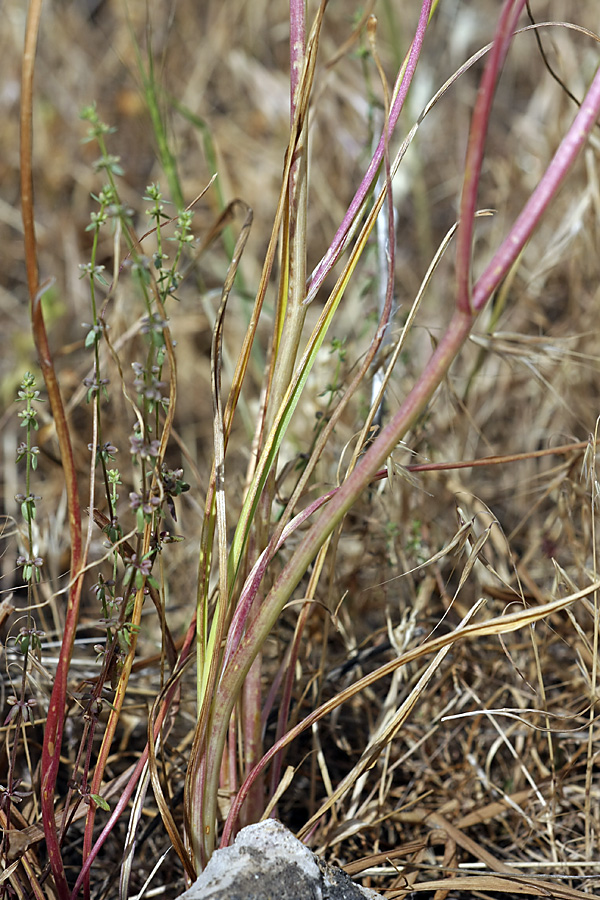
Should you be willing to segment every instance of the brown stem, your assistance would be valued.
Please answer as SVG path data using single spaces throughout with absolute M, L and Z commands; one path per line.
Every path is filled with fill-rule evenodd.
M 42 0 L 31 0 L 26 29 L 22 71 L 21 134 L 20 157 L 22 215 L 23 220 L 25 257 L 31 306 L 32 330 L 41 370 L 43 375 L 54 420 L 66 485 L 71 552 L 70 570 L 71 574 L 63 638 L 44 733 L 41 768 L 41 809 L 49 859 L 60 900 L 67 900 L 69 892 L 63 865 L 54 814 L 54 794 L 59 765 L 61 744 L 64 725 L 68 674 L 77 625 L 82 582 L 83 550 L 81 527 L 81 514 L 70 434 L 46 332 L 41 299 L 44 289 L 39 283 L 34 217 L 32 159 L 33 139 L 32 116 L 35 57 L 41 12 Z

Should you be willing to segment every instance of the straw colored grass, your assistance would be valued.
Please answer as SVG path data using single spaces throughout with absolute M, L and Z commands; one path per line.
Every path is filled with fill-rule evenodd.
M 429 408 L 392 460 L 397 472 L 365 493 L 331 546 L 295 670 L 292 725 L 383 664 L 409 653 L 412 660 L 374 681 L 289 746 L 283 763 L 294 771 L 275 812 L 315 848 L 388 897 L 464 898 L 527 895 L 575 898 L 600 892 L 597 692 L 598 612 L 595 592 L 501 637 L 480 624 L 506 613 L 527 615 L 598 582 L 596 519 L 599 498 L 594 448 L 600 379 L 598 347 L 600 190 L 597 184 L 600 134 L 596 128 L 583 157 Z M 145 185 L 160 178 L 154 138 L 132 53 L 132 31 L 142 48 L 151 39 L 171 144 L 187 203 L 201 192 L 212 176 L 208 133 L 224 202 L 240 197 L 254 210 L 254 221 L 225 323 L 222 383 L 228 389 L 260 273 L 277 199 L 288 131 L 287 10 L 281 2 L 104 3 L 53 3 L 44 9 L 36 76 L 34 172 L 41 274 L 56 281 L 44 303 L 65 399 L 76 430 L 75 463 L 85 485 L 92 416 L 80 388 L 92 361 L 83 344 L 90 305 L 78 266 L 89 259 L 89 195 L 98 188 L 78 111 L 93 100 L 111 126 L 110 151 L 122 157 L 124 197 L 134 210 L 137 233 L 145 231 Z M 24 13 L 18 0 L 5 0 L 3 8 L 0 155 L 0 376 L 3 531 L 1 563 L 2 706 L 20 678 L 19 659 L 10 646 L 22 623 L 23 593 L 14 561 L 23 546 L 13 497 L 23 489 L 14 451 L 21 437 L 13 403 L 23 372 L 36 366 L 29 326 L 18 194 L 18 85 Z M 170 631 L 179 639 L 193 612 L 200 522 L 212 456 L 210 343 L 227 261 L 221 249 L 200 255 L 169 313 L 178 366 L 178 402 L 168 462 L 183 466 L 192 490 L 177 500 L 177 532 L 185 537 L 162 557 Z M 532 190 L 574 114 L 573 104 L 545 70 L 531 33 L 516 38 L 496 102 L 479 201 L 495 215 L 477 220 L 474 268 L 479 273 Z M 353 31 L 359 9 L 332 1 L 326 17 L 311 125 L 309 271 L 325 251 L 371 156 L 370 94 L 382 91 L 371 66 L 367 77 L 357 47 L 327 68 Z M 460 78 L 424 121 L 395 185 L 398 242 L 393 347 L 434 253 L 455 221 L 468 128 L 480 67 Z M 26 791 L 36 785 L 42 731 L 63 615 L 69 547 L 62 475 L 48 412 L 42 408 L 35 492 L 42 496 L 35 534 L 48 574 L 37 590 L 39 628 L 46 633 L 42 658 L 34 661 L 28 681 L 38 703 L 18 770 Z M 324 345 L 282 452 L 279 495 L 289 496 L 320 421 L 367 351 L 376 311 L 376 252 L 366 252 L 335 333 L 344 351 Z M 495 3 L 441 3 L 409 102 L 413 117 L 465 59 L 490 39 Z M 152 607 L 143 616 L 138 659 L 106 780 L 115 790 L 145 744 L 148 709 L 160 689 L 160 629 Z M 453 301 L 452 253 L 447 251 L 434 274 L 386 393 L 384 417 L 404 397 L 450 315 Z M 65 789 L 82 725 L 77 706 L 94 676 L 98 610 L 86 587 L 69 689 L 71 709 L 63 751 L 61 787 Z M 263 325 L 228 451 L 228 487 L 233 504 L 244 488 L 269 332 Z M 179 712 L 162 753 L 164 788 L 177 823 L 196 700 L 192 674 L 185 674 Z M 598 45 L 584 35 L 557 26 L 541 33 L 550 61 L 579 98 L 598 62 Z M 367 390 L 350 402 L 322 459 L 303 504 L 336 485 L 371 403 Z M 377 5 L 379 50 L 390 79 L 419 9 L 412 3 Z M 150 792 L 142 804 L 132 897 L 169 841 Z M 304 595 L 300 588 L 267 642 L 264 658 L 265 695 L 291 640 Z M 40 871 L 45 860 L 35 793 L 13 808 L 22 837 L 11 845 L 12 859 L 27 846 Z M 124 291 L 115 298 L 110 334 L 127 363 L 136 358 L 135 321 Z M 597 28 L 596 5 L 556 2 L 534 4 L 537 21 L 576 15 L 580 25 Z M 131 411 L 115 387 L 109 416 L 124 472 Z M 193 231 L 202 238 L 220 213 L 217 189 L 210 189 L 197 205 Z M 183 869 L 172 853 L 153 878 L 159 890 L 184 886 Z M 490 464 L 409 473 L 404 466 L 483 459 Z M 120 865 L 124 825 L 105 847 L 105 860 Z M 81 832 L 75 820 L 65 858 L 77 867 Z M 92 897 L 117 897 L 115 883 L 96 878 Z M 274 740 L 278 698 L 266 720 L 266 746 Z M 205 124 L 205 133 L 168 102 L 172 97 Z M 95 563 L 107 552 L 98 530 L 90 552 Z M 111 267 L 114 246 L 104 237 L 99 260 Z M 464 626 L 470 635 L 444 647 L 444 636 Z M 307 312 L 307 334 L 319 311 L 319 298 Z M 10 758 L 2 752 L 0 782 L 5 785 Z M 285 561 L 299 539 L 293 535 L 280 553 Z M 439 638 L 426 656 L 418 648 Z M 3 725 L 7 748 L 15 735 Z

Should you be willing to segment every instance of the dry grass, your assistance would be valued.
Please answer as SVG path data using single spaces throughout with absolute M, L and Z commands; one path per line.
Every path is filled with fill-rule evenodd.
M 519 461 L 394 477 L 366 494 L 348 518 L 320 588 L 297 669 L 297 718 L 394 655 L 456 627 L 478 598 L 485 598 L 485 617 L 549 602 L 597 580 L 595 455 L 581 446 L 595 433 L 600 381 L 598 345 L 600 193 L 598 187 L 599 131 L 524 254 L 513 280 L 479 327 L 430 409 L 395 457 L 395 463 L 446 462 L 523 453 Z M 563 897 L 600 893 L 597 693 L 598 613 L 593 595 L 529 629 L 457 643 L 420 691 L 417 704 L 381 758 L 320 821 L 309 841 L 391 898 L 418 891 L 437 900 L 525 892 Z M 37 66 L 34 164 L 41 276 L 56 278 L 47 308 L 64 393 L 75 425 L 84 506 L 91 418 L 79 388 L 91 365 L 80 322 L 89 321 L 89 300 L 77 266 L 89 257 L 89 193 L 99 190 L 77 112 L 94 99 L 103 118 L 118 129 L 109 142 L 124 167 L 123 193 L 144 232 L 145 186 L 160 177 L 153 134 L 136 72 L 131 31 L 143 47 L 150 37 L 161 85 L 205 123 L 217 151 L 219 186 L 226 201 L 240 196 L 254 209 L 255 221 L 240 271 L 249 297 L 256 288 L 279 187 L 288 117 L 286 4 L 278 2 L 226 0 L 152 5 L 105 0 L 90 16 L 91 3 L 49 3 L 44 13 Z M 14 561 L 22 543 L 13 496 L 23 488 L 14 458 L 20 435 L 13 401 L 23 372 L 36 366 L 29 330 L 18 193 L 18 83 L 24 18 L 23 3 L 7 0 L 3 5 L 0 161 L 2 496 L 5 519 L 1 591 L 17 609 L 3 621 L 2 702 L 21 675 L 9 640 L 20 629 L 23 595 Z M 186 539 L 163 555 L 171 630 L 181 634 L 194 610 L 198 531 L 213 446 L 209 353 L 214 316 L 226 258 L 217 249 L 201 257 L 170 315 L 180 374 L 171 464 L 183 464 L 192 489 L 179 503 L 177 529 Z M 516 39 L 496 103 L 479 205 L 498 210 L 476 228 L 475 267 L 479 271 L 525 201 L 573 116 L 573 105 L 545 70 L 530 33 Z M 380 93 L 376 78 L 353 53 L 328 70 L 324 64 L 350 36 L 356 9 L 333 2 L 326 18 L 312 127 L 309 268 L 323 255 L 367 163 L 371 144 L 369 90 Z M 454 220 L 478 67 L 455 85 L 425 121 L 398 183 L 397 332 L 438 244 Z M 298 831 L 354 765 L 421 678 L 429 659 L 417 660 L 362 693 L 291 746 L 285 763 L 295 766 L 295 779 L 278 806 L 281 819 Z M 53 641 L 60 632 L 68 553 L 62 480 L 50 421 L 40 431 L 38 545 L 48 570 L 39 590 L 38 622 L 48 642 L 29 680 L 39 703 L 18 773 L 34 787 L 44 709 L 52 677 Z M 494 2 L 475 4 L 441 3 L 410 103 L 414 114 L 464 59 L 491 38 Z M 111 779 L 126 771 L 145 741 L 146 709 L 159 687 L 159 629 L 149 609 L 143 623 L 140 669 L 108 771 Z M 436 273 L 387 396 L 388 409 L 404 396 L 446 321 L 453 301 L 452 260 L 448 253 Z M 337 377 L 345 380 L 368 345 L 375 306 L 373 252 L 349 290 L 336 336 L 346 342 Z M 165 103 L 170 138 L 187 203 L 203 189 L 212 173 L 200 130 Z M 582 95 L 599 56 L 591 39 L 557 28 L 542 33 L 549 57 L 576 96 Z M 310 398 L 296 416 L 281 465 L 307 452 L 339 359 L 326 347 L 310 382 Z M 390 79 L 419 5 L 381 3 L 379 41 Z M 227 466 L 232 499 L 242 492 L 258 399 L 247 387 Z M 314 493 L 335 483 L 346 444 L 361 426 L 370 399 L 365 395 L 347 410 L 318 472 Z M 192 682 L 165 751 L 166 789 L 175 796 L 182 784 L 193 714 Z M 87 592 L 71 682 L 74 695 L 94 673 L 97 608 Z M 225 320 L 225 382 L 245 329 L 249 300 L 240 289 Z M 291 604 L 265 648 L 265 686 L 269 685 L 292 634 L 299 606 Z M 131 890 L 134 895 L 168 841 L 159 823 L 142 841 Z M 126 471 L 130 412 L 116 390 L 107 416 Z M 201 237 L 218 213 L 214 189 L 198 205 L 193 230 Z M 82 725 L 75 700 L 63 752 L 66 781 Z M 135 321 L 124 289 L 110 320 L 114 340 Z M 538 21 L 575 14 L 558 0 L 534 5 Z M 166 861 L 154 884 L 184 885 L 177 861 Z M 29 796 L 19 805 L 17 827 L 37 823 L 37 801 Z M 464 522 L 472 522 L 470 541 L 442 554 Z M 578 24 L 598 26 L 594 2 L 576 9 Z M 92 897 L 117 897 L 116 886 L 97 877 Z M 257 391 L 264 368 L 264 340 L 251 363 Z M 532 452 L 569 444 L 572 450 L 533 457 Z M 105 858 L 119 861 L 118 830 Z M 148 796 L 144 822 L 154 821 L 156 806 Z M 136 358 L 134 338 L 123 346 L 123 358 Z M 111 265 L 112 246 L 106 242 L 99 261 Z M 8 755 L 2 752 L 0 782 L 6 784 Z M 294 487 L 293 472 L 279 487 L 284 496 Z M 71 858 L 76 868 L 79 850 L 76 823 Z M 91 556 L 105 552 L 97 532 Z M 501 882 L 517 873 L 523 884 Z M 43 844 L 33 845 L 43 865 Z

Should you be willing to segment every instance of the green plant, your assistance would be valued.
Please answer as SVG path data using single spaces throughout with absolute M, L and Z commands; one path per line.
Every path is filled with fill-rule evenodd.
M 220 790 L 230 799 L 219 838 L 226 844 L 242 822 L 256 820 L 277 801 L 283 750 L 304 731 L 359 692 L 412 661 L 436 654 L 412 691 L 303 828 L 304 833 L 344 796 L 390 745 L 450 649 L 461 640 L 522 629 L 593 594 L 600 586 L 596 579 L 560 599 L 472 624 L 478 605 L 468 611 L 454 630 L 409 650 L 316 707 L 298 725 L 289 723 L 294 670 L 310 607 L 315 602 L 329 551 L 335 556 L 345 519 L 369 487 L 395 471 L 394 452 L 410 431 L 416 429 L 487 304 L 504 283 L 593 128 L 600 109 L 600 76 L 597 72 L 569 130 L 527 204 L 479 277 L 473 275 L 472 256 L 485 142 L 497 83 L 525 4 L 523 0 L 505 1 L 488 52 L 471 123 L 458 225 L 450 230 L 427 272 L 387 364 L 384 377 L 350 447 L 350 460 L 336 487 L 310 498 L 317 468 L 340 422 L 377 364 L 393 311 L 396 236 L 392 184 L 419 126 L 461 73 L 441 88 L 393 155 L 393 140 L 436 4 L 424 0 L 412 43 L 390 92 L 379 57 L 375 19 L 365 19 L 368 47 L 382 94 L 383 126 L 378 146 L 338 231 L 310 276 L 307 268 L 309 106 L 315 90 L 318 50 L 327 3 L 322 1 L 307 35 L 305 2 L 290 2 L 291 122 L 278 205 L 252 312 L 226 399 L 223 395 L 223 341 L 228 305 L 252 223 L 252 212 L 238 201 L 220 214 L 205 243 L 217 239 L 241 211 L 243 218 L 224 279 L 211 344 L 213 450 L 204 506 L 197 580 L 197 601 L 179 652 L 167 621 L 162 560 L 177 537 L 171 529 L 179 499 L 190 487 L 183 469 L 167 460 L 177 403 L 177 355 L 168 318 L 187 267 L 193 265 L 192 209 L 180 209 L 179 182 L 159 107 L 152 57 L 143 83 L 177 212 L 169 219 L 159 184 L 149 185 L 145 197 L 150 228 L 138 238 L 118 184 L 124 169 L 106 144 L 111 131 L 91 105 L 82 113 L 101 152 L 94 169 L 107 180 L 94 198 L 97 205 L 88 228 L 91 238 L 90 261 L 81 268 L 89 290 L 91 314 L 83 344 L 92 355 L 92 374 L 84 381 L 91 422 L 89 479 L 90 527 L 83 541 L 79 475 L 73 454 L 73 430 L 66 414 L 44 323 L 34 227 L 32 177 L 33 64 L 41 4 L 32 2 L 24 58 L 21 161 L 24 228 L 33 335 L 57 434 L 68 499 L 71 555 L 67 610 L 58 665 L 48 711 L 41 762 L 40 803 L 49 862 L 59 900 L 90 893 L 92 864 L 136 789 L 143 796 L 150 778 L 167 831 L 190 880 L 206 864 L 217 844 Z M 148 740 L 98 838 L 93 831 L 97 808 L 108 811 L 102 784 L 133 669 L 146 599 L 155 605 L 166 670 L 147 722 Z M 55 817 L 56 785 L 67 710 L 68 680 L 94 523 L 103 530 L 109 577 L 99 573 L 94 584 L 104 635 L 96 646 L 98 671 L 82 702 L 85 718 L 60 826 Z M 385 425 L 373 435 L 372 427 L 432 276 L 453 238 L 457 246 L 451 315 L 422 370 Z M 377 222 L 381 222 L 386 264 L 384 300 L 370 343 L 346 384 L 337 383 L 347 352 L 342 339 L 331 338 L 331 329 Z M 228 493 L 230 448 L 241 392 L 249 382 L 250 354 L 265 316 L 265 301 L 280 244 L 280 271 L 262 397 L 241 504 Z M 289 496 L 279 503 L 280 458 L 294 417 L 306 401 L 310 376 L 326 339 L 337 354 L 336 371 L 327 392 L 327 408 Z M 196 646 L 196 722 L 185 778 L 185 838 L 180 835 L 161 781 L 160 756 Z M 263 740 L 262 652 L 271 632 L 303 580 L 302 606 L 294 636 L 274 680 L 282 689 L 275 742 L 265 751 Z M 26 489 L 21 502 L 30 553 L 21 563 L 28 586 L 39 580 L 39 564 L 32 554 L 35 504 L 29 479 L 36 460 L 29 436 L 36 423 L 30 404 L 38 398 L 30 378 L 22 387 L 28 440 L 19 455 L 26 461 Z M 140 306 L 131 379 L 125 372 L 122 351 L 109 327 L 110 308 L 126 274 L 131 274 L 131 295 Z M 82 865 L 73 885 L 67 881 L 61 841 L 79 804 L 87 805 Z M 125 449 L 107 431 L 103 402 L 118 390 L 134 424 Z M 479 537 L 471 520 L 461 524 L 451 547 L 471 549 L 463 580 L 480 558 L 490 530 Z M 123 242 L 127 254 L 116 262 L 110 280 L 98 260 L 101 237 L 110 229 L 119 253 Z M 309 310 L 339 262 L 341 268 L 306 340 L 305 327 Z M 16 727 L 30 715 L 24 681 L 10 719 Z M 24 678 L 35 631 L 29 625 L 21 644 Z M 99 749 L 94 744 L 108 690 L 111 698 Z M 131 464 L 112 468 L 116 453 L 128 449 Z M 128 507 L 119 503 L 122 484 L 130 486 Z M 279 566 L 278 555 L 295 539 L 294 548 Z M 274 760 L 268 797 L 264 772 Z M 15 778 L 8 787 L 9 801 L 18 794 Z

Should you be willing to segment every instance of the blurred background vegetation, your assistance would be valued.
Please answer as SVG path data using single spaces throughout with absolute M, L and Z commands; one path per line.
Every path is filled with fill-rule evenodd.
M 83 498 L 91 437 L 82 383 L 90 367 L 83 323 L 89 322 L 88 287 L 78 268 L 89 260 L 91 195 L 102 187 L 78 112 L 94 101 L 102 119 L 115 128 L 107 143 L 124 170 L 119 186 L 140 236 L 149 228 L 144 197 L 149 183 L 159 181 L 166 196 L 189 205 L 217 172 L 217 180 L 196 206 L 192 230 L 201 242 L 226 204 L 239 197 L 254 209 L 254 223 L 226 321 L 224 382 L 230 376 L 261 270 L 277 199 L 289 125 L 288 10 L 282 0 L 176 0 L 160 3 L 108 0 L 52 0 L 44 8 L 36 71 L 34 179 L 41 280 L 55 279 L 44 301 L 64 395 L 76 426 Z M 396 742 L 384 769 L 312 839 L 316 847 L 329 844 L 342 862 L 428 835 L 423 808 L 441 812 L 504 860 L 553 860 L 573 885 L 594 892 L 586 862 L 600 826 L 597 778 L 592 803 L 585 801 L 585 770 L 589 764 L 588 727 L 594 695 L 593 609 L 585 606 L 537 627 L 534 641 L 526 632 L 456 648 Z M 337 611 L 336 627 L 325 629 L 323 614 L 315 613 L 300 669 L 298 695 L 310 703 L 360 670 L 342 668 L 360 647 L 399 648 L 455 623 L 476 597 L 486 596 L 491 616 L 521 597 L 534 604 L 582 585 L 595 565 L 594 468 L 582 472 L 582 447 L 560 456 L 396 479 L 386 492 L 373 490 L 349 516 L 324 604 Z M 598 130 L 526 251 L 429 410 L 396 462 L 452 461 L 538 450 L 588 440 L 600 411 Z M 381 88 L 363 37 L 350 41 L 364 8 L 330 0 L 322 36 L 311 123 L 309 271 L 325 252 L 369 161 L 381 120 Z M 178 504 L 178 528 L 186 539 L 166 561 L 170 609 L 184 627 L 193 610 L 200 515 L 212 454 L 210 347 L 213 321 L 228 263 L 226 240 L 198 257 L 169 312 L 177 350 L 179 385 L 172 464 L 182 464 L 192 488 Z M 515 39 L 495 101 L 479 205 L 496 211 L 477 225 L 473 267 L 480 272 L 539 179 L 575 112 L 574 103 L 546 67 L 531 31 Z M 22 487 L 14 453 L 20 437 L 14 399 L 24 371 L 37 369 L 29 325 L 18 186 L 19 77 L 26 8 L 20 0 L 3 0 L 0 34 L 0 341 L 1 501 L 6 517 L 18 514 L 14 496 Z M 469 122 L 483 61 L 460 77 L 425 120 L 394 184 L 397 221 L 395 334 L 399 331 L 438 244 L 456 219 Z M 367 346 L 376 320 L 378 271 L 375 244 L 348 290 L 333 342 L 324 348 L 281 460 L 292 467 L 307 449 L 329 404 Z M 402 138 L 432 95 L 470 55 L 491 40 L 499 3 L 441 0 L 397 134 Z M 39 538 L 49 570 L 40 598 L 50 602 L 68 566 L 63 488 L 48 418 L 39 435 Z M 414 381 L 454 305 L 452 252 L 447 253 L 435 275 L 387 397 L 392 409 Z M 346 707 L 322 735 L 331 778 L 337 783 L 362 748 L 385 702 L 387 685 Z M 598 44 L 583 34 L 555 26 L 539 32 L 549 63 L 575 96 L 581 98 L 598 63 Z M 378 49 L 391 82 L 418 18 L 418 2 L 376 2 Z M 310 737 L 292 753 L 300 774 L 278 813 L 293 827 L 300 827 L 324 792 Z M 451 554 L 415 571 L 450 542 L 461 517 L 473 517 L 479 534 L 491 526 L 484 557 L 452 604 L 464 561 Z M 246 387 L 227 466 L 231 493 L 242 492 L 259 397 Z M 370 398 L 366 395 L 352 403 L 319 470 L 322 491 L 332 485 L 347 442 L 361 426 Z M 597 29 L 597 4 L 555 2 L 531 3 L 537 22 L 577 15 L 577 24 Z M 126 334 L 138 315 L 132 293 L 122 286 L 111 307 L 110 326 L 114 340 Z M 2 556 L 2 590 L 19 596 L 14 525 L 7 519 Z M 131 423 L 116 389 L 106 414 L 124 458 Z M 442 715 L 501 707 L 524 710 L 521 719 L 498 718 L 506 741 L 484 713 L 444 723 Z M 267 667 L 279 659 L 295 621 L 292 612 L 273 637 Z M 267 326 L 251 362 L 257 391 L 264 372 Z M 414 858 L 434 871 L 444 855 L 419 850 Z M 111 274 L 115 249 L 107 237 L 99 256 Z M 82 642 L 81 678 L 94 657 Z M 394 885 L 390 873 L 370 882 L 379 889 Z M 50 636 L 60 617 L 49 613 L 44 626 Z M 164 174 L 160 156 L 174 161 L 170 180 Z M 153 88 L 160 128 L 147 100 Z M 185 734 L 175 754 L 184 766 Z M 418 668 L 404 673 L 405 685 L 418 676 Z M 548 709 L 556 734 L 546 735 Z M 86 599 L 83 618 L 97 615 Z M 444 861 L 457 865 L 446 844 Z M 146 653 L 155 646 L 148 628 Z

